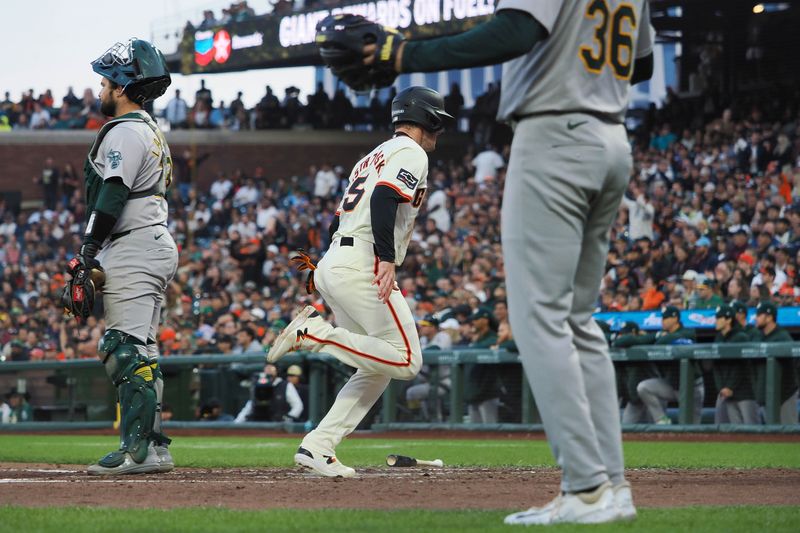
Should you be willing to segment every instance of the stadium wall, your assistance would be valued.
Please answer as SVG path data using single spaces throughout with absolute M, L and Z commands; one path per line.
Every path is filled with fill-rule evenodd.
M 334 165 L 341 165 L 349 170 L 361 155 L 371 150 L 389 136 L 388 132 L 295 131 L 260 131 L 236 132 L 195 130 L 168 132 L 167 137 L 173 156 L 180 156 L 184 150 L 190 150 L 198 157 L 208 153 L 209 157 L 198 167 L 197 186 L 206 191 L 218 172 L 233 173 L 237 168 L 251 174 L 256 167 L 263 167 L 265 176 L 270 180 L 305 174 L 310 166 L 328 162 Z M 91 131 L 48 131 L 44 132 L 16 132 L 0 135 L 0 159 L 3 163 L 0 173 L 0 194 L 18 192 L 22 194 L 22 208 L 37 208 L 42 198 L 42 190 L 33 181 L 33 177 L 39 175 L 47 157 L 52 157 L 56 166 L 61 168 L 69 162 L 78 170 L 82 169 L 86 154 L 97 132 Z M 454 133 L 441 137 L 439 148 L 431 157 L 437 159 L 462 158 L 469 139 L 466 135 Z

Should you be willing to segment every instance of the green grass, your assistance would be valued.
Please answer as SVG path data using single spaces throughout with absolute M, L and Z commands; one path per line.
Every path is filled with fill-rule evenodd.
M 355 466 L 376 466 L 385 464 L 386 454 L 397 453 L 424 459 L 442 459 L 448 466 L 508 466 L 531 467 L 555 466 L 547 443 L 542 440 L 509 439 L 495 440 L 463 440 L 351 438 L 344 441 L 337 450 L 337 454 L 344 464 Z M 800 468 L 800 452 L 796 443 L 744 442 L 727 443 L 711 442 L 636 442 L 625 442 L 626 467 L 638 468 Z M 287 467 L 292 465 L 293 454 L 301 439 L 293 438 L 224 437 L 177 437 L 170 449 L 179 467 Z M 117 447 L 119 441 L 113 436 L 10 435 L 0 435 L 0 461 L 75 464 L 89 464 Z
M 321 530 L 327 533 L 369 531 L 392 532 L 488 532 L 531 531 L 527 528 L 504 526 L 502 520 L 506 513 L 501 511 L 408 511 L 320 510 L 298 511 L 288 510 L 238 511 L 216 508 L 188 508 L 168 510 L 127 510 L 100 508 L 41 508 L 35 509 L 13 506 L 0 507 L 0 530 L 7 531 L 81 533 L 106 532 L 209 532 L 216 531 L 235 532 L 256 531 L 308 533 Z M 551 527 L 546 531 L 590 531 L 594 533 L 625 531 L 670 532 L 680 531 L 739 532 L 766 531 L 772 532 L 796 531 L 800 516 L 800 507 L 695 507 L 675 509 L 642 509 L 636 522 L 585 527 L 564 525 Z

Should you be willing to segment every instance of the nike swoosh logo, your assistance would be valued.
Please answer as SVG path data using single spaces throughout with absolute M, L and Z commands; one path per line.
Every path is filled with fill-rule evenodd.
M 584 121 L 577 122 L 573 123 L 574 122 L 568 122 L 567 126 L 568 130 L 572 130 L 584 124 L 588 123 L 588 119 Z
M 155 239 L 156 240 L 160 239 L 164 234 L 160 234 L 154 237 Z

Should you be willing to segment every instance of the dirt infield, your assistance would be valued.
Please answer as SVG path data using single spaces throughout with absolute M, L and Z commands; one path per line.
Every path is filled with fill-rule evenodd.
M 318 478 L 297 469 L 202 469 L 180 468 L 168 474 L 102 478 L 87 476 L 84 466 L 0 463 L 0 503 L 30 506 L 85 506 L 155 508 L 199 506 L 219 506 L 237 509 L 295 508 L 416 509 L 519 509 L 546 502 L 556 495 L 559 475 L 555 469 L 448 468 L 409 469 L 371 468 L 359 469 L 360 478 L 346 480 Z M 671 507 L 695 505 L 800 505 L 800 470 L 782 469 L 736 470 L 643 470 L 629 470 L 628 479 L 633 483 L 636 502 L 639 507 Z

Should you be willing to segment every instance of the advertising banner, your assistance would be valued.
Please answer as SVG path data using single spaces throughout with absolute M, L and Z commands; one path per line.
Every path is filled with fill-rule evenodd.
M 661 329 L 661 311 L 642 311 L 640 312 L 601 312 L 594 315 L 595 319 L 605 322 L 609 325 L 612 331 L 618 331 L 624 323 L 629 321 L 637 323 L 641 330 L 657 331 Z M 713 329 L 715 325 L 715 310 L 711 309 L 705 310 L 690 309 L 681 311 L 681 321 L 685 327 L 699 329 Z M 781 326 L 790 328 L 800 326 L 800 307 L 778 307 L 777 323 Z M 747 318 L 748 324 L 755 324 L 755 308 L 749 308 Z
M 208 28 L 185 27 L 180 49 L 182 74 L 238 71 L 259 68 L 314 65 L 321 65 L 314 42 L 316 24 L 330 14 L 348 13 L 359 14 L 382 24 L 397 28 L 410 38 L 423 38 L 462 32 L 487 19 L 495 10 L 495 0 L 380 0 L 369 2 L 343 2 L 339 7 L 290 13 L 285 15 L 270 14 Z

